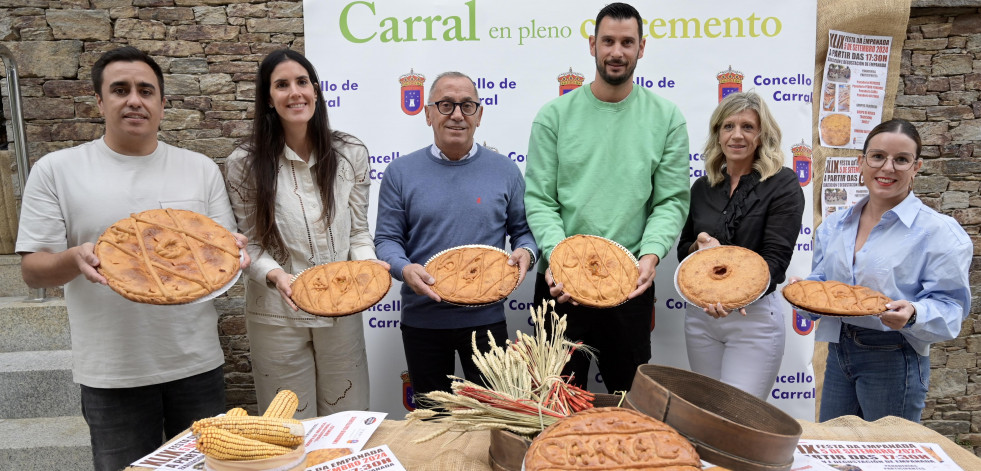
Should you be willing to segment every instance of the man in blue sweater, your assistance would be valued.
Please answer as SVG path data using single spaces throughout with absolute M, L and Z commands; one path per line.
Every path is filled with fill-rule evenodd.
M 434 130 L 434 144 L 401 157 L 387 166 L 380 188 L 375 241 L 377 256 L 390 264 L 392 276 L 403 282 L 401 328 L 407 367 L 414 391 L 418 395 L 437 390 L 451 391 L 449 375 L 454 374 L 454 355 L 459 354 L 465 379 L 479 383 L 484 382 L 472 360 L 471 336 L 476 331 L 478 348 L 488 351 L 488 330 L 492 333 L 497 344 L 502 346 L 508 337 L 503 302 L 477 307 L 462 307 L 442 302 L 431 286 L 435 280 L 421 265 L 438 252 L 461 245 L 480 244 L 503 248 L 509 235 L 512 252 L 508 262 L 520 268 L 519 285 L 535 260 L 538 250 L 525 218 L 523 178 L 517 166 L 507 157 L 475 143 L 473 137 L 483 112 L 473 80 L 458 71 L 438 75 L 429 90 L 432 101 L 425 106 L 426 121 Z

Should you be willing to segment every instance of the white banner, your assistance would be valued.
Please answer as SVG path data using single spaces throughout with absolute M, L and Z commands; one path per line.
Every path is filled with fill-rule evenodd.
M 372 186 L 369 221 L 374 229 L 378 187 L 388 162 L 433 143 L 433 135 L 421 111 L 433 79 L 442 71 L 462 71 L 474 80 L 485 109 L 474 139 L 510 157 L 524 171 L 531 121 L 539 109 L 579 74 L 587 85 L 595 76 L 595 62 L 589 53 L 588 36 L 594 32 L 596 14 L 607 2 L 576 1 L 563 3 L 504 0 L 340 1 L 304 0 L 306 55 L 317 67 L 333 127 L 353 134 L 365 142 L 371 156 Z M 708 119 L 723 95 L 734 90 L 754 91 L 765 97 L 781 128 L 788 166 L 797 170 L 807 201 L 798 246 L 787 275 L 805 276 L 810 272 L 812 219 L 810 142 L 816 17 L 816 0 L 783 3 L 755 0 L 740 2 L 710 1 L 696 2 L 660 1 L 634 2 L 644 20 L 645 54 L 635 70 L 635 84 L 650 88 L 679 105 L 689 124 L 691 182 L 705 172 L 700 154 L 708 133 Z M 371 408 L 398 416 L 405 412 L 404 358 L 399 327 L 401 286 L 396 282 L 387 296 L 364 315 L 371 375 Z M 810 363 L 813 349 L 812 323 L 787 311 L 788 348 L 769 401 L 798 418 L 814 420 L 814 379 Z M 684 303 L 674 290 L 672 279 L 678 259 L 672 250 L 657 269 L 657 327 L 653 334 L 653 363 L 688 368 L 683 331 Z M 534 279 L 532 275 L 504 302 L 510 330 L 528 330 Z M 606 392 L 596 376 L 589 381 L 594 390 Z

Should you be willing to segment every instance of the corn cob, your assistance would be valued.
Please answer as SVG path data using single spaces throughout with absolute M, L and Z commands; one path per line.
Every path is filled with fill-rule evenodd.
M 299 404 L 298 398 L 296 394 L 290 390 L 285 389 L 278 392 L 263 415 L 263 417 L 286 418 L 292 418 Z
M 238 407 L 231 409 L 224 415 L 229 416 L 248 416 L 248 412 L 245 409 Z
M 288 447 L 294 447 L 302 443 L 304 436 L 304 427 L 298 420 L 248 416 L 222 416 L 207 418 L 194 422 L 191 427 L 193 434 L 198 435 L 203 428 L 216 427 L 244 437 L 267 443 Z
M 223 460 L 254 460 L 274 457 L 289 453 L 291 449 L 243 437 L 216 427 L 204 427 L 197 435 L 197 449 L 204 454 L 212 458 Z

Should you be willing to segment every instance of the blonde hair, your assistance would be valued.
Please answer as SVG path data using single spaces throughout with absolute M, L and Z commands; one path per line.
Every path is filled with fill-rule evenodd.
M 748 109 L 757 112 L 760 124 L 759 143 L 755 153 L 753 167 L 761 176 L 761 181 L 766 179 L 778 173 L 784 164 L 785 156 L 780 147 L 781 141 L 781 132 L 765 102 L 759 95 L 753 92 L 730 93 L 721 101 L 713 113 L 710 120 L 710 133 L 705 145 L 703 153 L 706 171 L 710 185 L 714 186 L 724 181 L 723 169 L 725 162 L 725 156 L 719 141 L 719 132 L 724 121 L 731 116 Z

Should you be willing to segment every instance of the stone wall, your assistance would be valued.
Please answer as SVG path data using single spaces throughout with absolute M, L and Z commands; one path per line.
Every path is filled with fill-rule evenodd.
M 104 130 L 90 83 L 90 67 L 103 52 L 127 43 L 151 54 L 164 70 L 167 107 L 159 136 L 164 141 L 206 154 L 221 164 L 240 138 L 248 134 L 251 124 L 254 95 L 254 75 L 262 58 L 272 50 L 287 47 L 303 51 L 302 1 L 194 0 L 3 0 L 0 4 L 0 42 L 12 51 L 18 63 L 29 156 L 32 162 L 50 152 L 101 137 Z M 255 398 L 243 311 L 243 291 L 241 283 L 215 302 L 221 315 L 219 327 L 226 358 L 227 399 L 230 406 L 243 406 L 255 412 Z M 2 84 L 5 119 L 10 119 L 5 78 Z
M 896 101 L 895 116 L 914 122 L 921 134 L 925 161 L 914 188 L 926 204 L 957 219 L 972 238 L 975 248 L 971 269 L 972 315 L 964 322 L 960 337 L 952 341 L 934 345 L 931 352 L 931 386 L 923 416 L 923 423 L 981 455 L 981 372 L 978 361 L 981 348 L 981 268 L 981 105 L 981 8 L 912 8 L 901 68 L 902 79 Z
M 48 152 L 97 138 L 104 132 L 89 82 L 89 68 L 102 52 L 126 43 L 151 53 L 164 69 L 168 103 L 160 134 L 161 140 L 205 153 L 220 163 L 249 129 L 254 95 L 253 78 L 260 59 L 271 50 L 287 46 L 303 51 L 302 1 L 194 0 L 6 0 L 0 3 L 0 41 L 14 52 L 19 62 L 30 156 L 33 161 Z M 981 14 L 976 1 L 959 0 L 958 4 L 972 7 L 913 8 L 902 64 L 902 77 L 895 115 L 916 122 L 924 138 L 926 162 L 915 188 L 929 205 L 958 219 L 976 243 L 971 282 L 975 296 L 971 319 L 965 322 L 960 339 L 934 346 L 932 384 L 923 423 L 977 451 L 981 451 L 981 373 L 977 367 L 981 348 L 981 322 L 976 314 L 981 310 L 981 152 Z M 229 405 L 239 405 L 256 410 L 244 323 L 242 289 L 239 284 L 219 300 L 221 341 L 226 353 L 226 379 Z M 936 3 L 928 0 L 915 0 L 913 6 Z M 4 97 L 4 113 L 10 108 Z

